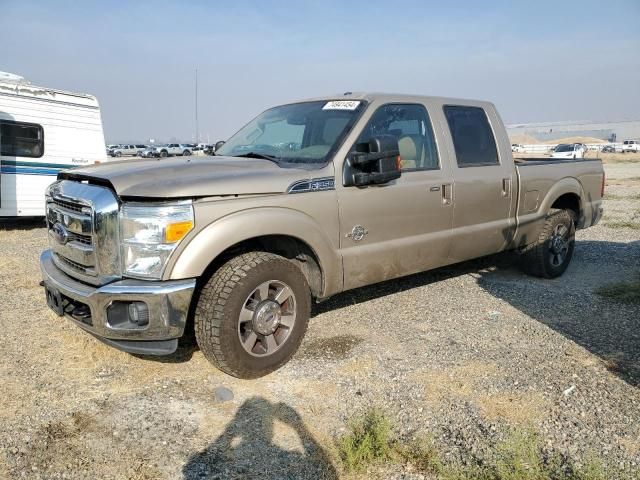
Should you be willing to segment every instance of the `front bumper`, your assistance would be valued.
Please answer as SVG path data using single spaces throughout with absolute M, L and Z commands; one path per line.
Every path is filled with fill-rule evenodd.
M 53 291 L 62 302 L 60 313 L 70 319 L 78 326 L 109 345 L 131 353 L 160 355 L 173 353 L 177 347 L 178 338 L 183 335 L 187 320 L 191 300 L 196 284 L 195 279 L 156 282 L 128 279 L 124 279 L 99 287 L 91 286 L 71 278 L 54 264 L 51 250 L 45 250 L 40 256 L 40 264 L 44 282 L 48 297 Z M 142 326 L 136 325 L 121 318 L 129 314 L 126 308 L 127 302 L 145 302 L 149 315 L 148 323 Z

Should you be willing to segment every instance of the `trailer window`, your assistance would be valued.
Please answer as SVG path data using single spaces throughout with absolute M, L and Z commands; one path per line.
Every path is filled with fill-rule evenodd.
M 446 105 L 444 111 L 452 137 L 459 167 L 467 167 L 495 165 L 499 164 L 495 139 L 485 112 L 482 108 L 477 107 Z
M 5 156 L 36 158 L 42 157 L 44 153 L 44 134 L 42 126 L 35 124 L 4 120 L 0 120 L 0 155 Z

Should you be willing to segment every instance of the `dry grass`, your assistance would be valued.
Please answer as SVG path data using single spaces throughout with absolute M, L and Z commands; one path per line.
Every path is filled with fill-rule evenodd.
M 492 453 L 480 460 L 473 455 L 465 466 L 446 461 L 431 438 L 418 438 L 404 444 L 391 436 L 392 426 L 383 412 L 378 409 L 373 409 L 360 416 L 350 419 L 348 433 L 338 439 L 337 444 L 343 467 L 348 473 L 357 472 L 367 472 L 355 478 L 371 478 L 371 467 L 381 463 L 394 464 L 403 464 L 403 471 L 419 473 L 423 477 L 453 480 L 606 480 L 613 478 L 612 473 L 606 470 L 601 459 L 594 455 L 588 456 L 589 460 L 583 465 L 578 464 L 571 458 L 564 457 L 557 453 L 545 451 L 539 435 L 533 428 L 517 428 L 508 430 L 503 440 L 492 447 Z M 615 478 L 630 479 L 634 477 L 622 472 L 615 472 Z M 629 445 L 628 439 L 624 439 L 623 445 Z M 635 442 L 631 442 L 630 448 L 634 448 Z
M 549 410 L 551 403 L 542 395 L 538 393 L 532 393 L 509 392 L 505 393 L 481 395 L 476 401 L 484 417 L 489 419 L 498 420 L 500 419 L 505 420 L 510 424 L 527 425 L 534 424 L 543 419 Z
M 603 222 L 603 225 L 610 228 L 619 229 L 625 229 L 640 230 L 640 223 L 626 220 L 620 221 L 615 221 L 607 221 Z
M 425 393 L 428 400 L 435 401 L 439 401 L 448 397 L 455 397 L 472 398 L 477 392 L 477 383 L 484 378 L 499 375 L 499 370 L 496 364 L 488 362 L 481 362 L 477 361 L 461 366 L 454 367 L 447 369 L 442 369 L 416 373 L 414 376 L 415 380 L 425 386 Z
M 632 281 L 615 283 L 605 286 L 595 292 L 604 297 L 620 302 L 630 304 L 640 304 L 640 278 Z

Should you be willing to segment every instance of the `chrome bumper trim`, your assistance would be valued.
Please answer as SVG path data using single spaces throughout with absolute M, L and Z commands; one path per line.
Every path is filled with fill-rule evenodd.
M 75 280 L 58 268 L 54 262 L 51 250 L 45 250 L 40 256 L 40 265 L 45 284 L 57 290 L 65 297 L 88 306 L 91 312 L 91 326 L 68 315 L 64 315 L 81 328 L 98 337 L 114 340 L 151 341 L 176 339 L 183 335 L 191 300 L 196 283 L 194 279 L 154 282 L 129 279 L 122 280 L 99 287 L 95 287 Z M 146 303 L 149 309 L 149 324 L 142 328 L 131 329 L 115 328 L 109 325 L 107 318 L 107 308 L 116 300 L 125 301 L 141 301 Z

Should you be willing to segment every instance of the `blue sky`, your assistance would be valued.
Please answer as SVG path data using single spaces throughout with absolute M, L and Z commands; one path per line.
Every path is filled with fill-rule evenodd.
M 183 1 L 95 2 L 0 0 L 0 70 L 21 74 L 35 84 L 91 93 L 100 99 L 106 136 L 109 141 L 192 139 L 195 133 L 194 106 L 194 69 L 199 69 L 199 103 L 201 140 L 226 138 L 258 112 L 272 105 L 306 97 L 350 91 L 380 91 L 486 99 L 495 102 L 505 120 L 510 123 L 567 120 L 615 120 L 640 118 L 640 0 L 597 1 L 397 1 L 247 2 Z

